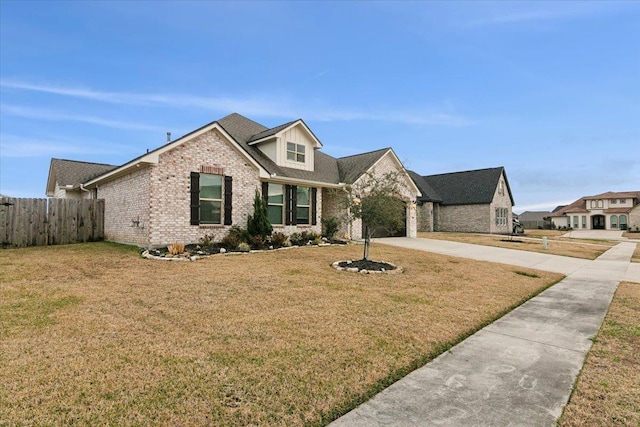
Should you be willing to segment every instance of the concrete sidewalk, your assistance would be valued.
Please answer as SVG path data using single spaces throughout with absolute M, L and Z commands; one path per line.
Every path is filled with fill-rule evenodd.
M 423 367 L 413 372 L 359 407 L 332 423 L 332 427 L 357 426 L 553 426 L 562 412 L 591 344 L 591 340 L 597 333 L 619 282 L 626 277 L 630 258 L 635 248 L 635 243 L 620 243 L 595 260 L 567 268 L 575 269 L 565 279 L 462 342 Z M 498 262 L 505 262 L 504 256 L 518 265 L 536 267 L 527 258 L 499 251 L 493 253 L 499 257 Z M 537 260 L 538 264 L 555 269 L 561 267 L 549 260 Z M 472 251 L 472 258 L 488 260 L 486 255 Z M 451 250 L 447 243 L 443 242 L 442 250 Z M 465 256 L 458 253 L 447 253 L 456 256 Z M 393 239 L 384 239 L 385 244 Z M 405 242 L 402 246 L 411 247 Z

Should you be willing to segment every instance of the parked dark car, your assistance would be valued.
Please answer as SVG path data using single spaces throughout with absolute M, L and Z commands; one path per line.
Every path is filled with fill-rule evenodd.
M 520 224 L 519 220 L 514 218 L 512 221 L 512 230 L 513 234 L 523 234 L 524 232 L 524 227 Z

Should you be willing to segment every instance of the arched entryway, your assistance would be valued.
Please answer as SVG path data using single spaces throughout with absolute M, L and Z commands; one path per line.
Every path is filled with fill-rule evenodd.
M 592 229 L 605 229 L 605 216 L 603 215 L 593 215 L 591 218 L 592 225 Z

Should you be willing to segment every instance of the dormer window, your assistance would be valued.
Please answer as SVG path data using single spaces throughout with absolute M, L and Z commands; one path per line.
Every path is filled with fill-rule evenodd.
M 305 163 L 305 146 L 301 144 L 291 143 L 293 142 L 287 142 L 287 160 L 296 161 L 296 162 Z

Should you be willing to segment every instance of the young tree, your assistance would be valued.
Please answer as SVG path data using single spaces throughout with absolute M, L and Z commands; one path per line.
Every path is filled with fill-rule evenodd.
M 266 202 L 256 189 L 253 206 L 254 210 L 254 213 L 248 217 L 247 230 L 252 237 L 256 236 L 260 236 L 265 239 L 272 234 L 273 228 L 269 221 Z
M 404 202 L 399 198 L 400 192 L 400 174 L 396 172 L 388 172 L 378 176 L 368 172 L 357 185 L 351 187 L 346 202 L 349 214 L 349 220 L 362 219 L 364 236 L 365 241 L 363 259 L 369 260 L 370 239 L 376 229 L 383 229 L 392 234 L 403 226 L 405 219 L 404 214 L 405 208 Z

